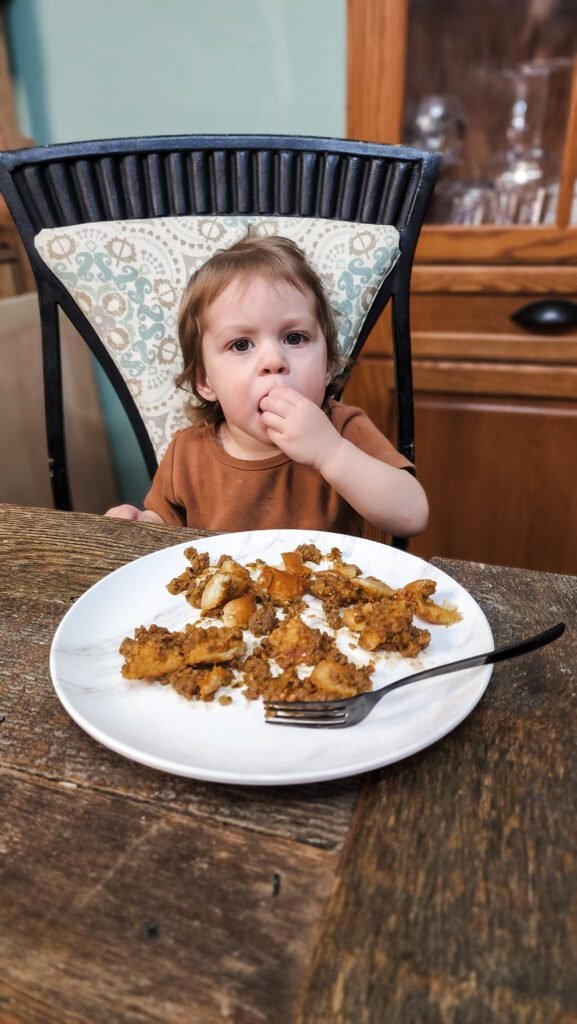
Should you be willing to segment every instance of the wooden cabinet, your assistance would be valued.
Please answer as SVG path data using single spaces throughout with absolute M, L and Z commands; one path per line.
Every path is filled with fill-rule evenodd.
M 413 274 L 411 307 L 417 467 L 430 500 L 431 518 L 427 533 L 411 542 L 409 550 L 427 557 L 438 555 L 577 574 L 577 324 L 551 330 L 545 325 L 523 326 L 512 316 L 538 300 L 570 302 L 577 315 L 577 226 L 570 222 L 577 160 L 577 90 L 575 77 L 558 141 L 560 182 L 554 222 L 534 225 L 427 225 L 423 230 Z M 440 0 L 437 5 L 396 0 L 349 0 L 349 136 L 392 142 L 404 141 L 405 112 L 416 71 L 411 42 L 423 37 L 412 29 L 412 16 L 431 16 L 431 8 L 452 12 L 454 0 Z M 394 438 L 393 375 L 389 325 L 383 322 L 373 334 L 347 388 L 345 399 L 363 406 L 382 429 Z M 462 63 L 468 44 L 466 38 L 447 40 L 437 40 L 439 56 L 453 52 Z M 461 0 L 460 8 L 490 19 L 495 16 L 495 4 L 480 7 Z M 440 14 L 439 31 L 450 33 L 450 20 Z M 513 5 L 519 17 L 533 6 L 520 2 Z M 431 89 L 440 89 L 438 76 Z
M 554 336 L 526 332 L 511 319 L 511 314 L 537 298 L 539 292 L 502 295 L 498 293 L 473 294 L 421 293 L 416 289 L 428 285 L 416 268 L 412 306 L 415 415 L 419 477 L 429 496 L 431 512 L 429 529 L 411 542 L 410 551 L 428 557 L 438 555 L 577 574 L 577 332 Z M 393 369 L 390 330 L 383 324 L 370 342 L 347 387 L 346 399 L 367 408 L 382 430 L 394 437 Z

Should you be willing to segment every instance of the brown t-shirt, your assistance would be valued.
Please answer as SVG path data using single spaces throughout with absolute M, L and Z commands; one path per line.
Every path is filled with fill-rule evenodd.
M 187 427 L 175 434 L 160 464 L 144 503 L 146 508 L 155 512 L 168 524 L 222 532 L 288 528 L 331 531 L 353 535 L 361 535 L 363 518 L 323 478 L 317 470 L 295 462 L 282 452 L 268 459 L 257 461 L 236 459 L 225 451 L 216 435 L 214 426 Z M 413 469 L 412 464 L 400 454 L 372 423 L 362 410 L 331 400 L 328 409 L 331 421 L 342 436 L 370 455 L 397 468 Z

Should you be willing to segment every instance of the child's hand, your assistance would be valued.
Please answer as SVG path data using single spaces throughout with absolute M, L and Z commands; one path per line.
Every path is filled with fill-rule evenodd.
M 128 504 L 124 504 L 110 509 L 105 513 L 106 517 L 118 518 L 142 522 L 147 522 L 159 525 L 164 525 L 164 521 L 155 512 L 147 510 L 141 510 L 134 506 Z
M 425 493 L 416 479 L 410 474 L 372 456 L 338 433 L 327 415 L 313 402 L 292 388 L 276 387 L 261 401 L 262 419 L 271 441 L 296 462 L 313 467 L 319 471 L 327 483 L 337 491 L 365 519 L 385 532 L 400 536 L 410 536 L 421 532 L 426 528 L 428 517 L 428 506 Z
M 322 472 L 322 467 L 332 456 L 340 445 L 342 439 L 322 409 L 299 392 L 289 387 L 279 387 L 274 389 L 261 401 L 262 419 L 270 439 L 275 445 L 296 462 L 313 467 Z

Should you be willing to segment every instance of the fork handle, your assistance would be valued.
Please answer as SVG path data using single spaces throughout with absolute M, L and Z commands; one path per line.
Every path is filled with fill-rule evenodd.
M 379 690 L 373 691 L 375 695 L 390 691 L 410 682 L 458 671 L 477 666 L 495 663 L 525 654 L 544 646 L 561 636 L 565 629 L 565 622 L 560 622 L 540 633 L 521 641 L 516 641 L 496 648 L 491 651 L 469 657 L 453 662 L 436 666 L 397 680 Z

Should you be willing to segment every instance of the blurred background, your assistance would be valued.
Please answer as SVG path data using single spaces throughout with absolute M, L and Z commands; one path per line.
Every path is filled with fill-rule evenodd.
M 346 0 L 119 0 L 98 0 L 97 4 L 66 0 L 9 0 L 0 4 L 4 17 L 6 46 L 18 124 L 23 136 L 35 144 L 140 135 L 204 133 L 297 134 L 339 136 L 345 135 Z M 140 504 L 150 482 L 143 461 L 120 403 L 99 370 L 95 369 L 119 500 Z M 77 486 L 76 509 L 103 511 L 102 496 Z M 0 313 L 14 331 L 13 316 Z M 18 495 L 4 494 L 2 500 L 18 500 Z
M 71 0 L 0 0 L 0 146 L 7 148 L 94 138 L 165 134 L 225 133 L 321 135 L 410 144 L 442 154 L 441 172 L 419 241 L 411 283 L 411 321 L 417 467 L 432 509 L 428 530 L 410 543 L 413 553 L 573 573 L 577 572 L 577 0 L 281 0 L 99 0 L 94 5 Z M 52 505 L 46 462 L 38 317 L 33 281 L 0 200 L 0 433 L 11 442 L 0 447 L 0 501 L 27 505 Z M 63 352 L 69 464 L 75 510 L 99 513 L 123 500 L 139 505 L 150 481 L 122 409 L 69 324 L 63 322 Z M 375 327 L 346 387 L 345 400 L 362 407 L 387 437 L 396 438 L 395 375 L 389 318 L 384 315 Z

